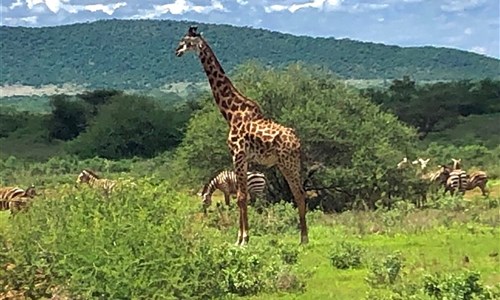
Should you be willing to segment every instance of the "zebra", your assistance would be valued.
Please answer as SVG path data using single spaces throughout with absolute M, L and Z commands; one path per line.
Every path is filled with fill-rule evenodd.
M 116 186 L 117 182 L 113 180 L 102 178 L 100 178 L 97 174 L 92 171 L 88 169 L 84 169 L 78 176 L 76 182 L 77 184 L 86 183 L 90 186 L 94 188 L 101 188 L 107 193 L 111 192 L 115 186 Z
M 488 177 L 486 172 L 478 170 L 479 171 L 472 171 L 468 176 L 468 180 L 466 188 L 466 191 L 476 189 L 474 188 L 479 187 L 481 191 L 483 196 L 487 196 L 488 192 L 487 187 Z M 447 181 L 453 169 L 445 165 L 439 166 L 442 168 L 439 175 L 440 177 L 440 182 L 445 188 L 444 195 L 449 189 L 451 194 L 450 188 L 447 184 Z
M 10 210 L 11 215 L 23 209 L 28 205 L 29 201 L 35 197 L 37 193 L 34 185 L 32 185 L 25 190 L 21 188 L 17 187 L 8 187 L 0 188 L 0 211 L 6 210 Z
M 230 196 L 237 194 L 237 185 L 236 174 L 232 171 L 224 170 L 211 179 L 208 183 L 204 185 L 202 192 L 198 194 L 202 199 L 202 203 L 205 208 L 210 207 L 212 199 L 212 194 L 218 189 L 224 193 L 225 205 L 230 206 Z M 247 189 L 251 199 L 254 199 L 256 195 L 263 193 L 267 184 L 266 176 L 262 173 L 254 171 L 255 172 L 247 172 Z
M 470 178 L 465 171 L 461 169 L 461 159 L 453 159 L 453 167 L 446 182 L 446 186 L 445 193 L 450 190 L 450 193 L 453 197 L 455 190 L 456 190 L 463 194 L 464 194 L 468 187 L 469 180 Z

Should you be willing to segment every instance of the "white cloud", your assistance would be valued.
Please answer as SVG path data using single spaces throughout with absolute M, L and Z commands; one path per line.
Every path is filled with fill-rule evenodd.
M 60 10 L 62 2 L 58 0 L 45 0 L 45 3 L 46 5 L 49 9 L 51 11 L 54 13 L 56 13 Z
M 44 0 L 26 0 L 27 6 L 30 10 L 36 5 L 39 4 L 44 4 Z
M 248 3 L 248 1 L 242 0 L 236 0 L 237 3 L 241 5 L 247 5 Z
M 377 19 L 378 22 L 382 22 L 386 19 L 383 17 L 381 17 Z
M 193 11 L 198 13 L 207 14 L 213 11 L 227 11 L 219 0 L 212 0 L 210 5 L 206 6 L 198 5 L 194 5 L 190 2 L 185 0 L 175 0 L 174 3 L 159 5 L 153 5 L 153 9 L 139 9 L 139 14 L 132 16 L 133 19 L 145 19 L 156 18 L 168 13 L 175 15 L 181 15 L 187 12 Z
M 461 12 L 470 9 L 475 8 L 482 5 L 487 1 L 485 0 L 444 0 L 445 4 L 441 5 L 440 7 L 443 11 L 448 12 Z
M 15 26 L 25 26 L 36 25 L 38 21 L 38 17 L 36 16 L 29 16 L 31 17 L 14 18 L 6 17 L 8 18 L 3 18 L 2 23 L 6 25 Z
M 481 54 L 486 54 L 487 51 L 486 48 L 480 46 L 476 46 L 469 49 L 473 52 L 475 52 Z
M 473 34 L 472 33 L 472 29 L 468 27 L 469 28 L 467 28 L 464 30 L 464 34 L 469 35 Z
M 348 12 L 355 13 L 363 12 L 368 11 L 385 9 L 390 5 L 386 3 L 378 3 L 380 4 L 372 3 L 357 3 L 353 5 L 344 9 L 348 11 Z
M 71 13 L 75 14 L 81 11 L 87 11 L 94 12 L 101 11 L 109 15 L 113 15 L 114 11 L 119 8 L 122 7 L 126 6 L 128 4 L 125 2 L 117 2 L 119 3 L 107 4 L 108 5 L 100 4 L 78 5 L 63 5 L 63 9 Z
M 21 7 L 23 5 L 22 0 L 16 0 L 16 2 L 14 2 L 9 6 L 9 10 L 10 8 L 11 10 L 17 7 Z
M 329 11 L 334 10 L 340 7 L 343 1 L 344 0 L 314 0 L 311 2 L 299 3 L 295 3 L 287 5 L 275 4 L 276 5 L 264 6 L 265 13 L 268 13 L 287 10 L 293 13 L 301 9 L 308 8 L 314 8 L 320 10 L 324 9 Z

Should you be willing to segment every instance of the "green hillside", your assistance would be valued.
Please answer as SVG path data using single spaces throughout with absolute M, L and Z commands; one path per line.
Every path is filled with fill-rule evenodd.
M 177 59 L 173 53 L 179 39 L 193 22 L 138 20 L 110 20 L 53 27 L 33 28 L 0 26 L 0 45 L 1 61 L 0 84 L 20 83 L 27 85 L 60 84 L 68 82 L 87 85 L 92 88 L 106 87 L 143 89 L 157 87 L 169 82 L 196 81 L 203 79 L 199 62 L 192 57 Z M 408 75 L 417 80 L 426 80 L 498 77 L 499 60 L 468 52 L 446 48 L 420 47 L 405 48 L 380 44 L 360 42 L 346 39 L 301 37 L 264 30 L 221 25 L 202 24 L 200 28 L 216 52 L 227 70 L 249 59 L 257 59 L 266 64 L 277 66 L 300 60 L 312 64 L 323 65 L 344 78 L 357 79 L 392 79 Z

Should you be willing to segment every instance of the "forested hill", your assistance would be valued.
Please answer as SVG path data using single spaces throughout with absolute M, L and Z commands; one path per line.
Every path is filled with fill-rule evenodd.
M 1 62 L 0 85 L 17 83 L 32 85 L 72 83 L 87 84 L 91 87 L 133 88 L 138 89 L 160 86 L 169 82 L 202 80 L 204 74 L 197 59 L 191 56 L 179 58 L 174 56 L 174 50 L 180 38 L 192 22 L 140 20 L 110 20 L 88 23 L 44 28 L 0 27 L 0 48 Z M 468 52 L 445 48 L 423 47 L 404 48 L 342 39 L 296 36 L 263 30 L 222 25 L 200 24 L 199 28 L 213 48 L 226 70 L 230 70 L 236 65 L 250 59 L 257 59 L 263 63 L 278 66 L 299 60 L 311 64 L 323 65 L 344 78 L 365 79 L 391 79 L 409 75 L 418 80 L 424 80 L 498 77 L 499 60 Z

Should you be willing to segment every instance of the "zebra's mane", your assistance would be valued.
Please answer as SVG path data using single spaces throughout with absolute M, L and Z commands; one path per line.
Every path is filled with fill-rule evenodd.
M 211 185 L 211 184 L 216 177 L 220 174 L 225 171 L 229 172 L 232 170 L 221 169 L 223 170 L 218 169 L 220 170 L 216 171 L 214 175 L 212 175 L 205 185 L 204 185 L 201 193 L 204 194 L 206 193 L 208 189 Z
M 99 176 L 94 172 L 89 169 L 84 169 L 85 172 L 89 173 L 89 174 L 97 179 L 100 179 L 100 176 Z

